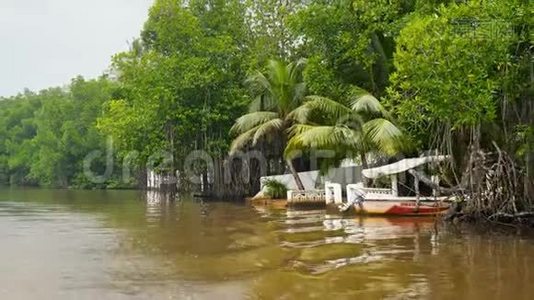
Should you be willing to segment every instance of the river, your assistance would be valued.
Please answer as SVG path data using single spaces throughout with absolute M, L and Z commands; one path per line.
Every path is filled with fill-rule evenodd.
M 79 191 L 2 189 L 0 195 L 0 299 L 485 299 L 530 299 L 534 290 L 534 239 L 527 236 L 473 232 L 436 224 L 433 219 L 343 217 L 323 210 L 287 211 L 231 203 L 184 200 L 173 202 L 161 201 L 156 194 L 145 195 L 135 191 Z

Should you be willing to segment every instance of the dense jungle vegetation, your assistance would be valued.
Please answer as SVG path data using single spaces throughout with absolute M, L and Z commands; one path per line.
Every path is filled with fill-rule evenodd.
M 258 150 L 269 159 L 269 173 L 308 169 L 306 155 L 309 148 L 332 149 L 336 155 L 322 161 L 321 169 L 336 165 L 344 157 L 352 157 L 365 164 L 373 164 L 373 158 L 396 155 L 415 156 L 430 150 L 453 155 L 454 160 L 446 171 L 448 184 L 481 201 L 472 201 L 472 208 L 481 214 L 502 211 L 512 213 L 529 209 L 532 190 L 532 147 L 534 143 L 533 68 L 533 7 L 529 0 L 475 1 L 428 0 L 289 0 L 155 0 L 143 29 L 128 51 L 114 55 L 109 72 L 97 79 L 74 78 L 67 88 L 51 88 L 38 92 L 28 91 L 0 100 L 0 184 L 90 188 L 118 188 L 135 186 L 137 180 L 121 178 L 123 160 L 127 159 L 137 173 L 142 173 L 148 163 L 161 172 L 180 170 L 187 155 L 196 150 L 204 150 L 213 157 L 223 159 L 230 153 L 242 150 Z M 112 145 L 114 170 L 103 180 L 89 180 L 84 174 L 84 159 L 93 151 L 109 152 Z M 108 156 L 104 154 L 91 161 L 91 171 L 105 173 Z M 234 184 L 245 194 L 251 194 L 258 185 Z M 171 162 L 157 166 L 170 152 Z M 207 175 L 206 166 L 198 165 L 198 173 Z M 293 155 L 294 150 L 304 151 L 300 158 Z

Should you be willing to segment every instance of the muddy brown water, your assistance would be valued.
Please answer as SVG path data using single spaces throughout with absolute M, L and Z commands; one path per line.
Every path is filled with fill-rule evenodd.
M 133 191 L 70 191 L 1 189 L 0 197 L 0 299 L 486 299 L 532 299 L 534 292 L 534 239 L 528 236 L 476 233 L 438 224 L 427 218 L 365 218 L 332 214 L 323 210 L 291 211 L 220 202 L 203 203 L 195 200 L 184 200 L 171 203 L 164 201 L 156 194 L 148 195 Z

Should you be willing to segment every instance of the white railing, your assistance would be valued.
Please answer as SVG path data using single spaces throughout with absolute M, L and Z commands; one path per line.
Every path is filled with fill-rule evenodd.
M 287 198 L 288 204 L 309 203 L 325 203 L 325 190 L 289 190 L 287 193 Z
M 374 194 L 387 195 L 391 195 L 393 194 L 391 189 L 383 188 L 362 188 L 363 191 L 367 194 Z

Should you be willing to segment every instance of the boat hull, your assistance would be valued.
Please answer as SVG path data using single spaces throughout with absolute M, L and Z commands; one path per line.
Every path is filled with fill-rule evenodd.
M 429 216 L 441 214 L 448 210 L 450 206 L 449 203 L 438 201 L 421 201 L 417 206 L 416 201 L 376 200 L 367 200 L 360 204 L 355 204 L 354 207 L 357 213 L 376 215 L 408 216 Z

